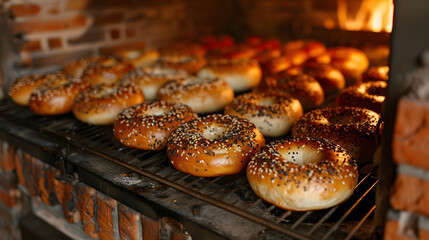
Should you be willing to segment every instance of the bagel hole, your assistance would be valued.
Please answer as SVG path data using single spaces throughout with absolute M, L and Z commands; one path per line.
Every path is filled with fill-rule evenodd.
M 382 96 L 384 97 L 386 93 L 386 89 L 381 87 L 374 86 L 367 88 L 367 92 L 369 95 Z
M 227 131 L 226 127 L 214 125 L 210 125 L 203 128 L 203 137 L 210 140 L 217 140 L 222 139 L 225 135 Z
M 322 161 L 322 155 L 317 153 L 317 150 L 312 148 L 308 146 L 306 150 L 304 145 L 302 146 L 297 146 L 291 147 L 287 149 L 278 149 L 278 151 L 283 158 L 288 162 L 296 164 L 300 166 L 309 164 L 313 164 L 318 163 Z
M 341 116 L 331 116 L 327 118 L 327 119 L 330 124 L 352 124 L 357 122 L 357 120 L 356 116 L 343 115 Z

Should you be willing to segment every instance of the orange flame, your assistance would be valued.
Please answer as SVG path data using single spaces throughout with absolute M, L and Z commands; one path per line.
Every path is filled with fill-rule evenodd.
M 393 4 L 393 0 L 363 0 L 356 13 L 354 16 L 349 16 L 351 15 L 348 10 L 347 0 L 337 0 L 338 5 L 338 9 L 337 14 L 340 28 L 343 29 L 353 31 L 359 31 L 363 30 L 375 32 L 392 32 L 393 12 L 394 7 Z

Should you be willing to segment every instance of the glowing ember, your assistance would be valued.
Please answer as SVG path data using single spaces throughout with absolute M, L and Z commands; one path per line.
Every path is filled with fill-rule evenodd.
M 363 30 L 375 32 L 391 32 L 393 24 L 393 0 L 363 0 L 355 13 L 351 13 L 351 8 L 347 0 L 337 0 L 338 4 L 338 9 L 337 14 L 340 28 L 343 29 L 353 31 L 359 31 Z M 356 1 L 351 1 L 354 3 Z

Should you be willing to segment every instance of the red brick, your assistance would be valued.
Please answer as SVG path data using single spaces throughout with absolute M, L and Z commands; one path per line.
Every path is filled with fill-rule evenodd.
M 123 21 L 124 17 L 124 13 L 122 12 L 115 12 L 111 13 L 108 13 L 103 15 L 99 15 L 95 17 L 94 21 L 93 26 L 98 26 L 112 24 L 119 23 Z
M 120 31 L 117 29 L 114 29 L 110 30 L 110 33 L 111 39 L 116 40 L 120 38 Z
M 75 45 L 85 43 L 93 43 L 103 41 L 105 36 L 105 31 L 104 33 L 103 29 L 95 28 L 97 29 L 91 29 L 86 32 L 81 36 L 74 38 L 69 39 L 68 42 L 71 45 Z
M 400 210 L 414 212 L 418 213 L 425 216 L 429 216 L 429 208 L 426 206 L 429 206 L 429 194 L 424 194 L 429 192 L 429 182 L 419 178 L 413 176 L 402 174 L 398 174 L 394 184 L 391 191 L 391 199 L 390 201 L 393 208 Z
M 386 240 L 414 240 L 414 238 L 408 237 L 400 234 L 399 231 L 399 225 L 398 221 L 388 220 L 386 223 L 385 227 L 384 238 Z M 419 229 L 418 232 L 418 239 L 429 239 L 429 231 L 427 231 L 423 229 Z
M 59 200 L 57 194 L 59 185 L 57 182 L 59 181 L 54 177 L 59 174 L 59 170 L 51 166 L 47 166 L 46 171 L 46 175 L 47 187 L 49 195 L 49 201 L 50 205 L 55 205 L 59 203 Z
M 33 16 L 37 15 L 40 11 L 40 9 L 39 5 L 35 4 L 27 3 L 22 3 L 20 4 L 12 4 L 10 8 L 10 11 L 13 17 L 18 17 Z
M 136 31 L 134 29 L 128 28 L 125 30 L 125 36 L 127 39 L 130 38 L 134 38 L 136 35 Z
M 61 198 L 62 200 L 60 202 L 63 208 L 64 215 L 66 219 L 69 223 L 77 223 L 80 219 L 79 213 L 77 209 L 76 202 L 76 197 L 74 187 L 72 184 L 64 183 L 60 182 L 61 189 L 60 194 L 61 192 Z
M 392 145 L 393 149 L 393 158 L 396 163 L 404 163 L 408 164 L 429 170 L 429 152 L 427 148 L 429 145 L 429 121 L 429 101 L 423 101 L 407 99 L 399 99 L 397 114 L 395 125 L 393 143 Z
M 120 239 L 134 240 L 138 240 L 142 233 L 141 232 L 141 228 L 140 213 L 137 212 L 126 206 L 122 204 L 119 204 L 118 209 L 118 222 Z
M 20 201 L 21 192 L 17 189 L 5 190 L 1 188 L 0 189 L 0 198 L 2 203 L 6 206 L 10 208 L 17 206 Z
M 161 223 L 158 221 L 156 221 L 144 216 L 145 215 L 141 215 L 142 231 L 143 239 L 146 239 L 159 240 L 160 238 Z
M 58 7 L 52 7 L 46 11 L 50 14 L 59 14 L 60 11 Z
M 22 46 L 21 51 L 30 52 L 34 52 L 43 50 L 42 49 L 42 48 L 40 40 L 32 40 L 27 42 Z
M 62 46 L 62 39 L 60 38 L 51 38 L 49 39 L 48 40 L 48 44 L 50 49 L 52 49 L 61 48 Z
M 24 32 L 27 33 L 44 32 L 64 30 L 82 27 L 86 25 L 88 19 L 84 16 L 77 16 L 72 18 L 64 19 L 46 20 L 42 20 L 12 23 L 12 32 L 15 34 Z
M 88 5 L 91 0 L 67 0 L 66 6 L 66 10 L 69 11 L 79 11 L 85 9 Z
M 14 160 L 15 162 L 16 173 L 18 178 L 18 182 L 24 187 L 26 187 L 26 182 L 24 176 L 24 169 L 22 152 L 19 150 L 15 152 Z
M 118 221 L 114 217 L 113 211 L 117 211 L 117 201 L 105 195 L 98 192 L 96 196 L 97 212 L 97 222 L 99 226 L 99 230 L 98 234 L 100 240 L 115 240 L 114 229 L 114 221 Z
M 23 176 L 25 180 L 25 185 L 27 189 L 31 196 L 35 197 L 36 195 L 37 185 L 35 180 L 33 176 L 36 176 L 37 172 L 36 172 L 34 167 L 36 159 L 32 156 L 27 153 L 23 153 Z
M 128 43 L 124 44 L 121 44 L 113 46 L 103 47 L 100 48 L 100 53 L 104 55 L 109 55 L 119 51 L 125 50 L 136 49 L 144 49 L 146 46 L 146 42 L 144 41 L 137 41 L 135 42 Z
M 172 240 L 189 240 L 193 239 L 191 237 L 183 225 L 179 222 L 178 221 L 168 217 L 164 217 L 159 220 L 161 224 L 162 232 L 164 233 L 164 237 L 166 237 Z
M 37 174 L 33 176 L 36 182 L 37 186 L 36 193 L 37 195 L 43 203 L 48 205 L 50 204 L 49 197 L 48 184 L 48 180 L 46 174 L 47 164 L 44 163 L 40 161 L 36 161 L 33 167 L 34 167 L 35 171 Z
M 11 171 L 15 169 L 15 163 L 14 159 L 15 153 L 16 151 L 15 146 L 11 145 L 7 142 L 2 141 L 0 144 L 0 168 L 4 170 L 5 171 Z
M 98 233 L 98 226 L 96 216 L 96 196 L 95 198 L 96 193 L 95 189 L 92 188 L 82 183 L 77 183 L 76 188 L 77 208 L 79 212 L 84 232 L 91 237 L 95 239 L 99 238 Z

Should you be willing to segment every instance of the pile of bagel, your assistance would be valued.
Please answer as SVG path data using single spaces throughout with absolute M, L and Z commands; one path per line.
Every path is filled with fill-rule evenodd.
M 93 125 L 112 125 L 114 138 L 125 146 L 144 150 L 165 151 L 173 167 L 182 172 L 201 177 L 212 177 L 235 174 L 245 171 L 250 185 L 257 195 L 266 201 L 285 209 L 301 211 L 329 208 L 346 200 L 351 196 L 358 181 L 358 168 L 371 162 L 382 127 L 381 116 L 389 70 L 388 66 L 369 66 L 369 61 L 364 52 L 352 47 L 326 47 L 323 43 L 313 40 L 300 40 L 283 43 L 275 39 L 251 37 L 239 42 L 228 36 L 207 36 L 196 41 L 175 43 L 156 50 L 140 49 L 125 49 L 108 56 L 94 56 L 67 62 L 59 72 L 26 75 L 11 83 L 8 93 L 13 102 L 21 106 L 28 106 L 36 115 L 51 116 L 71 113 L 82 122 Z M 326 98 L 335 100 L 328 104 Z

